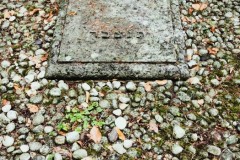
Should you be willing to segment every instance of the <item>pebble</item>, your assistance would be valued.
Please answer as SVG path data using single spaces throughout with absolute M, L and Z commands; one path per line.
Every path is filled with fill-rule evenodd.
M 174 144 L 172 147 L 172 153 L 176 155 L 182 152 L 183 150 L 183 148 L 178 144 Z
M 35 76 L 32 74 L 30 74 L 24 77 L 24 78 L 27 83 L 29 83 L 33 82 Z
M 73 152 L 73 158 L 77 159 L 81 159 L 84 158 L 88 156 L 87 151 L 84 149 L 79 149 Z
M 99 102 L 99 106 L 102 108 L 110 108 L 110 104 L 108 100 L 102 100 Z
M 41 93 L 37 93 L 39 94 L 35 95 L 30 98 L 30 102 L 34 104 L 37 104 L 41 103 L 43 99 L 43 95 Z
M 11 22 L 7 20 L 5 21 L 4 21 L 1 28 L 3 29 L 7 29 L 9 27 L 10 23 Z
M 114 90 L 115 89 L 119 89 L 120 85 L 121 87 L 121 82 L 117 81 L 113 81 L 112 83 L 113 85 Z
M 204 49 L 200 49 L 199 52 L 200 55 L 207 55 L 208 54 L 208 50 Z
M 226 142 L 229 146 L 230 145 L 237 143 L 239 139 L 238 139 L 237 135 L 233 135 L 229 136 L 226 140 Z
M 9 123 L 6 127 L 6 132 L 8 133 L 12 132 L 15 128 L 15 123 Z
M 11 64 L 9 61 L 5 60 L 4 59 L 1 63 L 1 67 L 5 69 L 9 67 Z
M 62 154 L 56 153 L 54 155 L 54 160 L 62 160 L 63 159 L 61 155 Z
M 66 141 L 69 143 L 73 143 L 79 140 L 80 136 L 78 132 L 74 131 L 72 132 L 70 132 L 66 134 Z
M 163 121 L 163 119 L 161 115 L 155 115 L 155 120 L 160 123 L 164 122 Z
M 49 133 L 53 131 L 53 127 L 51 126 L 45 126 L 44 128 L 44 132 L 47 133 Z
M 14 21 L 16 18 L 15 16 L 11 16 L 9 19 L 10 22 Z
M 221 149 L 219 147 L 211 145 L 208 145 L 207 148 L 207 152 L 208 152 L 214 155 L 219 156 L 221 153 Z
M 123 144 L 125 148 L 129 148 L 132 147 L 133 141 L 131 140 L 124 140 L 124 143 Z
M 5 124 L 9 123 L 10 121 L 11 120 L 7 117 L 6 117 L 4 113 L 1 113 L 0 116 L 0 122 L 4 123 Z
M 35 51 L 35 55 L 44 55 L 46 53 L 43 49 L 39 49 Z
M 42 125 L 39 125 L 35 127 L 31 130 L 35 133 L 42 133 L 44 128 L 43 127 Z
M 24 152 L 28 152 L 29 150 L 29 146 L 27 145 L 21 145 L 20 148 L 21 151 Z
M 31 157 L 29 153 L 22 153 L 19 158 L 19 160 L 30 160 Z
M 234 154 L 231 150 L 227 149 L 225 149 L 222 153 L 220 157 L 222 157 L 219 159 L 224 160 L 233 160 Z
M 130 91 L 135 91 L 136 90 L 136 86 L 134 82 L 130 81 L 132 82 L 128 82 L 126 85 L 126 89 Z
M 55 139 L 55 143 L 58 144 L 64 144 L 65 142 L 65 136 L 56 136 Z
M 87 83 L 83 83 L 82 86 L 82 87 L 85 91 L 89 91 L 91 88 Z
M 115 121 L 115 123 L 116 127 L 117 127 L 122 130 L 123 128 L 124 130 L 127 125 L 127 122 L 125 118 L 121 117 L 118 117 Z
M 182 92 L 178 92 L 177 95 L 180 100 L 184 102 L 187 102 L 191 100 L 191 97 L 186 94 L 187 93 Z
M 16 111 L 11 110 L 7 112 L 7 118 L 11 119 L 9 120 L 13 120 L 17 119 L 17 115 L 18 115 Z
M 121 103 L 125 103 L 125 104 L 129 102 L 130 100 L 131 99 L 122 95 L 119 96 L 119 100 Z
M 197 141 L 198 137 L 199 136 L 195 133 L 192 133 L 191 136 L 192 141 Z
M 115 142 L 118 138 L 118 134 L 115 128 L 114 127 L 110 133 L 108 133 L 108 138 L 110 142 Z
M 14 138 L 9 136 L 4 136 L 2 142 L 3 146 L 8 147 L 12 146 L 14 142 Z
M 216 108 L 211 108 L 209 111 L 209 112 L 211 115 L 212 116 L 217 116 L 219 112 L 218 111 Z
M 178 125 L 174 125 L 173 130 L 173 134 L 176 139 L 180 139 L 180 138 L 184 137 L 185 133 L 185 130 L 181 127 Z
M 41 88 L 41 84 L 38 82 L 32 82 L 31 85 L 31 89 L 36 90 L 40 89 Z
M 33 116 L 32 124 L 35 125 L 39 125 L 43 123 L 45 118 L 44 117 L 41 113 L 36 113 L 38 114 L 35 114 L 34 118 Z
M 11 110 L 11 105 L 9 104 L 7 104 L 3 106 L 2 109 L 3 112 L 7 112 Z
M 225 17 L 229 18 L 233 17 L 233 13 L 231 12 L 227 12 L 225 15 Z
M 211 84 L 215 85 L 213 86 L 217 86 L 221 83 L 216 79 L 212 79 L 211 82 Z
M 122 154 L 126 153 L 126 149 L 124 148 L 122 143 L 116 143 L 118 144 L 113 144 L 112 146 L 115 151 L 120 154 Z
M 113 114 L 117 116 L 120 116 L 122 113 L 121 109 L 117 109 L 113 111 Z
M 58 83 L 58 88 L 60 88 L 62 90 L 69 90 L 69 86 L 62 80 L 61 79 Z
M 124 103 L 120 103 L 119 106 L 120 109 L 122 110 L 126 109 L 129 105 Z
M 60 88 L 55 88 L 57 87 L 53 88 L 52 88 L 49 93 L 50 93 L 51 96 L 60 96 L 61 95 L 61 91 Z
M 50 149 L 48 145 L 43 145 L 40 149 L 40 153 L 44 155 L 47 155 L 50 151 Z
M 32 151 L 36 151 L 40 150 L 40 149 L 42 146 L 43 145 L 39 142 L 30 142 L 29 145 L 30 150 Z
M 72 146 L 71 151 L 75 151 L 81 148 L 80 147 L 77 143 L 78 142 L 74 142 Z

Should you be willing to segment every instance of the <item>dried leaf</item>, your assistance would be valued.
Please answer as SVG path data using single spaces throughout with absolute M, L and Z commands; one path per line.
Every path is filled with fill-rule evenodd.
M 37 8 L 35 9 L 30 12 L 29 13 L 30 16 L 34 15 L 35 13 L 41 10 L 42 9 Z
M 201 11 L 207 8 L 208 6 L 208 4 L 206 3 L 199 3 L 197 4 L 192 4 L 192 8 L 196 10 Z
M 150 82 L 148 82 L 144 84 L 144 87 L 147 92 L 150 92 L 152 90 L 152 86 L 151 86 Z
M 98 127 L 94 126 L 93 127 L 90 132 L 90 134 L 88 134 L 88 137 L 96 143 L 100 143 L 102 136 L 100 130 L 99 131 Z
M 73 16 L 77 14 L 77 12 L 73 11 L 72 11 L 68 12 L 68 14 L 69 16 Z
M 14 83 L 14 89 L 17 91 L 22 91 L 23 89 L 23 87 L 20 87 L 19 84 Z
M 47 60 L 48 58 L 48 54 L 46 54 L 42 56 L 41 59 L 42 62 Z
M 215 32 L 216 28 L 217 27 L 213 26 L 211 28 L 211 32 Z
M 11 103 L 5 99 L 2 100 L 2 105 L 5 106 L 6 105 Z
M 38 112 L 39 109 L 38 106 L 31 104 L 27 104 L 27 106 L 29 110 L 31 113 L 35 113 Z
M 116 132 L 117 131 L 119 138 L 119 139 L 124 140 L 126 139 L 124 134 L 123 133 L 119 128 L 115 127 Z
M 26 126 L 30 126 L 32 121 L 31 120 L 30 118 L 26 118 Z
M 158 133 L 158 127 L 156 123 L 157 122 L 151 121 L 150 120 L 149 126 L 149 130 L 154 131 L 156 133 Z
M 219 49 L 217 48 L 208 48 L 208 52 L 211 54 L 216 55 L 218 53 Z
M 201 84 L 199 78 L 197 77 L 192 77 L 187 80 L 188 83 L 189 81 L 189 83 L 194 85 L 195 84 Z
M 90 94 L 87 90 L 86 92 L 86 103 L 88 103 L 89 102 Z
M 230 70 L 230 74 L 233 73 L 234 69 L 234 67 L 231 67 Z
M 157 80 L 156 82 L 160 85 L 164 85 L 167 84 L 168 80 Z
M 193 11 L 193 8 L 189 8 L 188 11 L 189 14 L 191 15 Z

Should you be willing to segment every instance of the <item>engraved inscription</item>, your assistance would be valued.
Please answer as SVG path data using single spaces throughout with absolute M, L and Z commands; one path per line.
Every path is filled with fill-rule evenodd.
M 142 38 L 144 37 L 144 33 L 142 32 L 129 32 L 131 31 L 125 32 L 112 32 L 102 31 L 99 33 L 93 31 L 89 32 L 96 38 L 101 38 L 105 39 L 112 38 L 118 39 L 123 38 Z

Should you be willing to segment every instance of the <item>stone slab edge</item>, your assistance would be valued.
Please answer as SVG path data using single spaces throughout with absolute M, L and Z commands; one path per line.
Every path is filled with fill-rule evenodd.
M 51 51 L 48 62 L 48 65 L 46 73 L 46 77 L 50 79 L 166 79 L 164 78 L 173 79 L 185 79 L 189 77 L 189 70 L 187 65 L 184 60 L 185 56 L 185 47 L 184 42 L 185 38 L 185 34 L 182 30 L 182 27 L 180 17 L 179 4 L 178 0 L 171 0 L 171 5 L 173 14 L 173 21 L 175 32 L 176 33 L 174 38 L 175 42 L 175 48 L 178 55 L 178 63 L 165 64 L 163 63 L 159 64 L 149 63 L 58 63 L 57 61 L 61 43 L 62 35 L 64 28 L 64 24 L 67 12 L 68 0 L 61 0 L 60 6 L 60 10 L 57 22 L 56 21 L 54 36 L 54 40 L 52 44 Z

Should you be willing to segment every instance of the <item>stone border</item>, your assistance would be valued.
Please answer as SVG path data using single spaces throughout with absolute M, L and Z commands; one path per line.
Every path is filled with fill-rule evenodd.
M 185 46 L 184 42 L 185 38 L 185 33 L 182 29 L 181 21 L 180 17 L 179 4 L 178 0 L 171 0 L 172 16 L 174 26 L 175 36 L 174 38 L 175 48 L 178 58 L 178 63 L 165 63 L 167 64 L 162 63 L 158 64 L 154 63 L 58 63 L 57 61 L 61 43 L 63 28 L 64 30 L 64 24 L 67 12 L 68 0 L 61 0 L 59 16 L 56 25 L 55 24 L 54 40 L 52 44 L 51 53 L 49 57 L 47 70 L 46 77 L 52 79 L 59 79 L 57 78 L 66 79 L 162 79 L 166 78 L 171 79 L 185 79 L 189 77 L 189 72 L 188 67 L 185 61 Z

